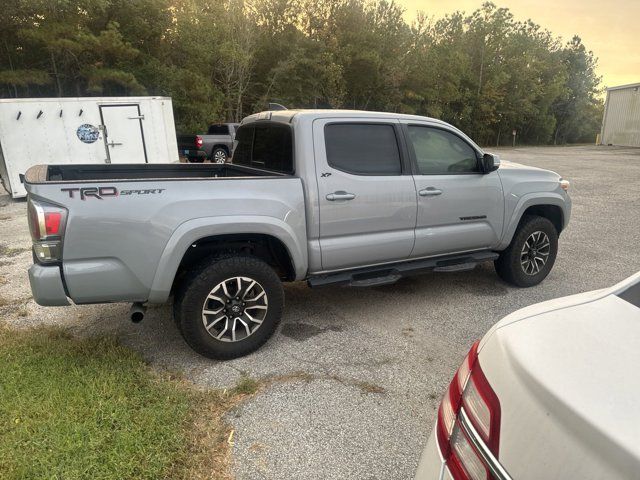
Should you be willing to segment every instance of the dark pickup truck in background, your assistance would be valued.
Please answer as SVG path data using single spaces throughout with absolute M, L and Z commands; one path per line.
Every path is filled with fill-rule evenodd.
M 235 139 L 235 134 L 239 124 L 235 123 L 224 123 L 222 124 L 213 124 L 209 126 L 206 134 L 196 134 L 178 135 L 177 139 L 179 155 L 186 157 L 189 162 L 201 163 L 208 159 L 213 163 L 226 163 L 233 151 L 233 143 Z

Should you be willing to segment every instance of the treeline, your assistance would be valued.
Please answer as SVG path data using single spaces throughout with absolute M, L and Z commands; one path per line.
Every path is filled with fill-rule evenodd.
M 173 97 L 177 126 L 180 131 L 200 131 L 211 121 L 237 121 L 245 115 L 264 109 L 269 100 L 300 108 L 346 108 L 403 112 L 437 117 L 458 126 L 484 145 L 510 144 L 512 131 L 517 129 L 519 142 L 539 144 L 593 141 L 600 124 L 602 109 L 595 58 L 577 36 L 566 44 L 533 22 L 516 20 L 509 10 L 487 3 L 471 14 L 456 12 L 439 19 L 420 13 L 410 25 L 404 20 L 402 7 L 385 0 L 30 0 L 5 0 L 0 11 L 0 96 L 9 97 L 109 95 L 168 95 Z

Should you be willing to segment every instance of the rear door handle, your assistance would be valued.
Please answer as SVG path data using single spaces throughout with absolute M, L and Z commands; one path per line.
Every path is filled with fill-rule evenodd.
M 429 187 L 425 189 L 423 189 L 418 192 L 420 196 L 435 196 L 443 194 L 442 190 L 434 188 L 435 187 Z
M 330 201 L 343 200 L 352 200 L 356 198 L 356 195 L 354 194 L 343 191 L 337 191 L 333 193 L 331 193 L 326 195 L 326 199 Z

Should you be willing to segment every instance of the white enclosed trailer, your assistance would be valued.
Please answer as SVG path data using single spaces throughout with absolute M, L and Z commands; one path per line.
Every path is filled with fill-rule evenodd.
M 171 97 L 85 97 L 81 98 L 46 98 L 0 99 L 0 174 L 4 185 L 13 198 L 26 197 L 26 193 L 19 176 L 34 164 L 92 163 L 170 163 L 178 161 L 177 145 Z

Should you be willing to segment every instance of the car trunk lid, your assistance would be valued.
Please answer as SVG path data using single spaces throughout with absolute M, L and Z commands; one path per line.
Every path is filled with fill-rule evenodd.
M 500 461 L 513 478 L 595 478 L 634 477 L 640 469 L 640 444 L 637 440 L 640 429 L 640 417 L 636 415 L 640 380 L 637 370 L 640 360 L 640 309 L 620 296 L 626 289 L 621 292 L 612 291 L 574 298 L 572 307 L 568 305 L 519 320 L 504 319 L 482 343 L 479 360 L 490 383 L 499 397 L 502 410 L 500 449 Z

